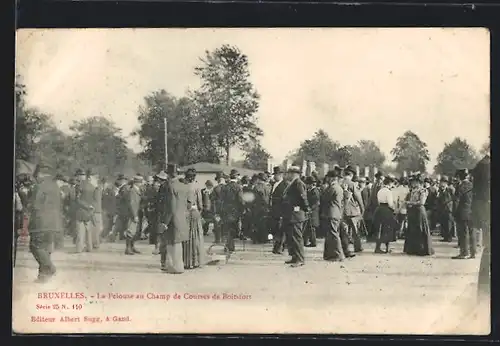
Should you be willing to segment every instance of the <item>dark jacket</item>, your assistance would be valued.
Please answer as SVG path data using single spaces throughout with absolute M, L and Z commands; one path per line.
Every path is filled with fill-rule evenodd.
M 313 186 L 307 190 L 307 195 L 308 201 L 310 208 L 310 221 L 312 226 L 315 227 L 319 227 L 320 221 L 319 215 L 320 213 L 320 191 L 318 187 L 314 186 Z
M 29 204 L 30 207 L 29 232 L 46 231 L 59 231 L 63 230 L 62 203 L 60 189 L 56 182 L 49 178 L 40 181 L 40 182 L 35 185 L 30 196 L 31 200 Z
M 273 186 L 271 190 L 270 198 L 271 209 L 270 212 L 272 218 L 274 219 L 278 219 L 282 217 L 283 215 L 283 194 L 285 189 L 287 185 L 287 183 L 284 179 L 279 182 L 274 184 L 278 184 L 277 186 Z M 275 191 L 272 191 L 273 187 Z
M 321 196 L 320 205 L 320 215 L 321 219 L 328 219 L 341 220 L 343 214 L 343 210 L 344 192 L 341 186 L 337 182 L 324 190 Z
M 367 186 L 365 186 L 361 191 L 361 196 L 363 203 L 363 204 L 365 208 L 366 209 L 370 200 L 371 194 L 371 189 Z
M 294 179 L 285 189 L 283 199 L 283 220 L 289 223 L 298 223 L 303 222 L 307 219 L 307 215 L 310 211 L 308 202 L 307 197 L 307 193 L 305 184 L 299 179 Z
M 113 185 L 106 187 L 103 192 L 102 203 L 103 212 L 105 212 L 113 215 L 116 213 L 117 209 L 117 200 L 116 191 L 117 187 Z
M 234 222 L 238 221 L 241 217 L 244 209 L 243 194 L 242 186 L 234 181 L 230 181 L 225 185 L 223 185 L 222 194 L 222 211 L 220 214 L 224 222 Z
M 88 222 L 93 220 L 94 211 L 95 205 L 95 191 L 96 187 L 87 180 L 83 180 L 81 183 L 76 186 L 75 216 L 77 222 Z
M 266 217 L 269 209 L 269 205 L 271 188 L 266 182 L 260 181 L 255 184 L 253 191 L 255 195 L 255 199 L 253 205 L 254 212 L 258 214 L 264 214 Z
M 437 199 L 438 191 L 435 186 L 430 186 L 428 189 L 428 196 L 426 200 L 425 207 L 428 210 L 435 210 L 437 206 Z
M 439 193 L 437 199 L 437 205 L 436 205 L 438 213 L 443 214 L 452 214 L 454 209 L 454 191 L 449 187 L 442 189 L 439 190 Z
M 225 185 L 219 184 L 213 188 L 212 192 L 210 196 L 211 200 L 211 205 L 212 211 L 214 215 L 220 215 L 221 214 L 223 209 L 222 205 L 223 203 L 223 199 L 222 195 L 223 193 L 223 189 Z
M 467 180 L 463 180 L 458 187 L 456 191 L 456 207 L 454 215 L 457 220 L 472 220 L 472 211 L 473 189 L 473 183 Z

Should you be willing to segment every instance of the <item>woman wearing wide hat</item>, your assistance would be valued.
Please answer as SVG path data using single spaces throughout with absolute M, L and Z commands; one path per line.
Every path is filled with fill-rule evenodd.
M 201 191 L 195 186 L 196 170 L 191 168 L 186 171 L 184 180 L 189 188 L 187 199 L 188 213 L 187 222 L 189 229 L 189 236 L 187 241 L 183 242 L 183 260 L 185 269 L 191 269 L 199 267 L 203 265 L 203 255 L 204 241 L 201 215 L 202 205 L 202 200 Z
M 406 202 L 407 207 L 408 227 L 404 245 L 404 252 L 411 255 L 426 256 L 433 255 L 434 251 L 432 246 L 432 242 L 429 225 L 425 208 L 425 204 L 428 192 L 426 188 L 423 186 L 424 180 L 421 174 L 417 174 L 410 179 L 410 183 L 412 187 Z

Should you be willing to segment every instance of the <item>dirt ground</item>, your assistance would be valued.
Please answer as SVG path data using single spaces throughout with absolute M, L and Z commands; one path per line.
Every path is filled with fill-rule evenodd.
M 306 266 L 299 268 L 291 268 L 283 263 L 289 257 L 271 254 L 271 244 L 259 245 L 237 243 L 237 251 L 226 265 L 208 266 L 179 275 L 165 274 L 159 271 L 159 256 L 151 255 L 152 247 L 145 242 L 138 244 L 142 254 L 131 256 L 123 255 L 123 243 L 105 244 L 95 253 L 74 254 L 71 241 L 67 241 L 65 249 L 53 254 L 53 260 L 58 269 L 57 275 L 48 284 L 33 284 L 37 271 L 36 263 L 26 248 L 21 247 L 14 273 L 13 300 L 13 330 L 22 333 L 110 333 L 312 333 L 357 334 L 486 334 L 490 333 L 489 316 L 489 302 L 477 303 L 477 281 L 480 256 L 471 260 L 452 260 L 451 256 L 457 254 L 456 244 L 440 243 L 435 239 L 434 246 L 437 253 L 431 257 L 415 257 L 402 254 L 403 241 L 395 243 L 391 254 L 378 255 L 373 253 L 374 244 L 364 244 L 365 251 L 356 257 L 338 264 L 322 261 L 323 241 L 319 242 L 318 247 L 306 249 Z M 37 295 L 48 292 L 82 292 L 86 299 L 41 299 Z M 36 322 L 36 317 L 56 318 L 53 322 Z M 109 298 L 109 293 L 122 294 L 121 298 Z M 208 249 L 211 238 L 205 244 Z

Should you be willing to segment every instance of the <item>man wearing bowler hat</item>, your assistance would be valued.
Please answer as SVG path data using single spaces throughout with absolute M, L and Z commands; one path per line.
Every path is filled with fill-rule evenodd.
M 222 210 L 220 215 L 222 222 L 222 232 L 226 242 L 226 247 L 229 252 L 233 252 L 235 249 L 234 238 L 238 236 L 240 230 L 239 223 L 243 214 L 244 209 L 243 192 L 242 186 L 238 182 L 239 173 L 234 169 L 230 171 L 229 182 L 222 188 Z
M 223 211 L 223 199 L 222 195 L 225 184 L 225 178 L 223 172 L 218 172 L 215 176 L 216 186 L 214 186 L 210 195 L 211 202 L 212 214 L 214 217 L 214 227 L 213 231 L 215 239 L 214 243 L 218 244 L 221 243 L 222 235 L 222 224 L 221 215 Z
M 370 196 L 369 202 L 365 209 L 365 213 L 364 217 L 365 217 L 368 235 L 367 236 L 367 241 L 374 241 L 375 239 L 372 225 L 373 215 L 378 205 L 377 193 L 381 189 L 384 178 L 384 175 L 382 171 L 378 171 L 375 175 L 374 181 L 371 187 Z
M 283 173 L 280 167 L 273 167 L 273 178 L 274 182 L 271 189 L 270 200 L 270 214 L 271 230 L 274 240 L 274 244 L 272 252 L 275 254 L 282 254 L 284 250 L 286 242 L 286 234 L 282 226 L 283 210 L 283 194 L 288 182 L 283 178 Z
M 452 242 L 453 233 L 452 235 L 453 228 L 453 199 L 454 201 L 453 191 L 449 187 L 449 180 L 447 176 L 442 176 L 440 181 L 440 185 L 437 196 L 436 205 L 436 209 L 437 215 L 441 230 L 442 241 L 447 242 Z
M 452 257 L 455 259 L 464 259 L 475 258 L 476 252 L 476 241 L 475 232 L 472 225 L 472 210 L 473 190 L 473 186 L 469 179 L 469 174 L 467 169 L 458 169 L 456 175 L 460 181 L 459 185 L 456 191 L 456 208 L 454 214 L 457 226 L 457 231 L 459 239 L 460 252 L 458 256 Z
M 307 192 L 305 184 L 300 180 L 301 171 L 299 167 L 293 166 L 288 169 L 289 182 L 290 182 L 284 191 L 283 198 L 283 224 L 287 237 L 288 249 L 291 259 L 285 263 L 295 267 L 303 266 L 305 263 L 305 258 L 303 236 L 303 230 L 304 224 L 310 211 L 307 196 Z

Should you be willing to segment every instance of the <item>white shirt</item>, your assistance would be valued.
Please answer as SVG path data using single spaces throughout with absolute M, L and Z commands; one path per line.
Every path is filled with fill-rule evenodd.
M 409 194 L 409 188 L 402 185 L 400 185 L 392 190 L 394 202 L 395 202 L 395 212 L 398 213 L 406 214 L 406 205 L 405 201 L 408 194 Z
M 394 208 L 394 199 L 393 194 L 391 190 L 385 186 L 378 191 L 377 196 L 378 203 L 380 204 L 385 203 L 383 204 L 388 204 L 389 207 Z

